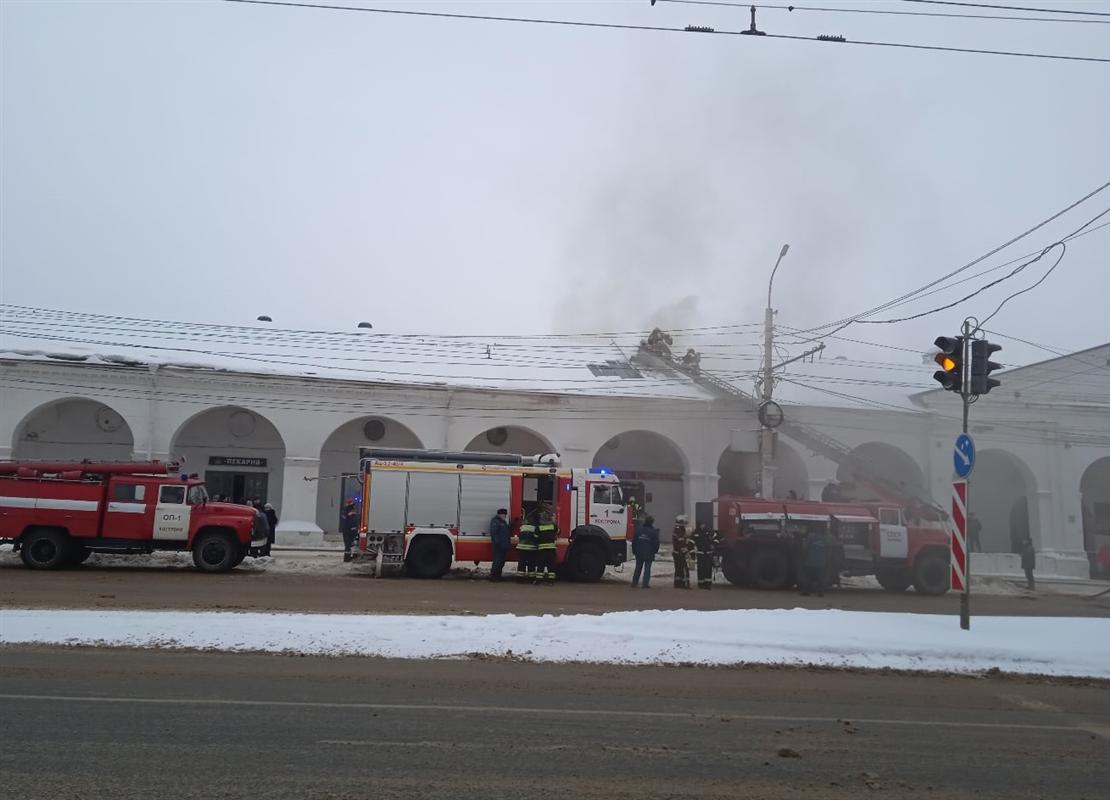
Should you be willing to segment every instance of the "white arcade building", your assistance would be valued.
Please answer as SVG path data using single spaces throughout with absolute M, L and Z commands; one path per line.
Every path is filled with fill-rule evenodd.
M 476 358 L 406 366 L 399 360 L 354 367 L 341 358 L 295 360 L 206 355 L 200 362 L 174 362 L 163 348 L 39 344 L 40 349 L 0 350 L 0 459 L 185 459 L 186 471 L 203 474 L 211 492 L 237 500 L 258 497 L 273 504 L 279 513 L 278 543 L 311 543 L 336 530 L 343 493 L 358 490 L 343 478 L 357 469 L 359 447 L 370 445 L 557 454 L 569 466 L 605 466 L 640 486 L 647 509 L 667 532 L 675 515 L 721 493 L 754 493 L 759 489 L 754 416 L 705 391 L 678 373 L 630 359 L 615 346 L 606 358 L 594 344 L 588 358 L 569 354 L 534 367 L 498 361 L 484 348 Z M 1036 542 L 1040 575 L 1087 577 L 1090 554 L 1110 543 L 1110 344 L 1002 374 L 1003 385 L 988 397 L 991 422 L 976 408 L 972 430 L 978 450 L 970 504 L 983 522 L 982 553 L 974 554 L 973 569 L 978 574 L 1019 574 L 1014 544 L 1026 532 Z M 776 391 L 789 415 L 816 427 L 872 459 L 890 477 L 928 490 L 946 507 L 952 468 L 951 443 L 960 423 L 957 397 L 939 390 L 910 395 L 870 387 L 854 389 L 854 395 L 803 390 L 785 381 Z M 852 486 L 854 476 L 782 435 L 776 443 L 774 494 L 817 498 L 831 480 Z M 803 367 L 811 385 L 823 372 L 842 380 L 846 370 L 832 359 Z

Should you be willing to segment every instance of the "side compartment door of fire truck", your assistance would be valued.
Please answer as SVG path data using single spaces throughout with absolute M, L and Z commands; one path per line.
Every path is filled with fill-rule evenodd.
M 900 510 L 895 507 L 885 507 L 879 509 L 879 557 L 883 559 L 906 559 L 908 555 L 908 534 L 907 529 L 902 520 Z
M 613 482 L 600 482 L 587 481 L 586 486 L 587 519 L 589 523 L 602 529 L 612 538 L 623 538 L 626 530 L 626 518 L 627 510 L 623 503 L 620 486 Z
M 105 520 L 103 535 L 108 538 L 136 540 L 151 540 L 154 521 L 154 506 L 149 495 L 154 488 L 139 480 L 121 477 L 113 478 Z
M 157 540 L 170 541 L 187 541 L 189 533 L 190 508 L 186 503 L 186 495 L 187 487 L 183 485 L 159 485 L 154 517 L 153 538 Z
M 456 549 L 456 559 L 460 561 L 492 561 L 492 547 L 489 535 L 489 524 L 497 509 L 502 508 L 511 509 L 511 478 L 509 474 L 465 473 L 460 476 L 459 533 Z

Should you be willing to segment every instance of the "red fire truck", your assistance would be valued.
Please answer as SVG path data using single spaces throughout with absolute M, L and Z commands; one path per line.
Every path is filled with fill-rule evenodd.
M 359 547 L 362 552 L 381 553 L 383 569 L 402 566 L 411 577 L 438 578 L 447 573 L 453 561 L 481 563 L 493 560 L 488 524 L 499 508 L 508 509 L 515 538 L 522 520 L 531 519 L 542 506 L 552 510 L 558 531 L 557 555 L 562 574 L 571 579 L 594 582 L 601 579 L 607 565 L 620 565 L 627 558 L 627 543 L 632 535 L 632 520 L 622 496 L 618 478 L 606 469 L 561 469 L 558 455 L 525 456 L 513 454 L 436 451 L 384 448 L 361 449 L 362 507 Z M 515 547 L 509 554 L 510 561 L 516 558 Z
M 191 551 L 195 565 L 204 572 L 222 572 L 234 568 L 246 557 L 268 554 L 268 524 L 260 512 L 247 506 L 210 502 L 202 482 L 177 475 L 178 464 L 156 462 L 142 463 L 64 463 L 0 462 L 0 543 L 12 543 L 28 568 L 53 569 L 80 564 L 93 552 L 128 554 L 149 553 L 155 550 Z
M 795 583 L 798 563 L 805 537 L 816 530 L 824 530 L 842 553 L 837 567 L 842 575 L 875 575 L 886 591 L 903 592 L 912 584 L 917 592 L 934 595 L 949 591 L 949 533 L 944 523 L 928 510 L 912 511 L 894 504 L 761 499 L 728 496 L 697 505 L 698 522 L 704 521 L 720 532 L 722 543 L 722 569 L 726 578 L 735 585 L 750 585 L 764 589 L 787 588 Z

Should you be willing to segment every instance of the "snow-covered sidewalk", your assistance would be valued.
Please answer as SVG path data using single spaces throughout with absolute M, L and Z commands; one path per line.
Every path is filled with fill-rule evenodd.
M 531 616 L 401 616 L 149 611 L 109 611 L 0 609 L 0 644 L 74 644 L 418 658 L 511 657 L 537 661 L 654 664 L 698 663 L 720 665 L 746 663 L 789 664 L 968 672 L 993 668 L 1022 673 L 1110 678 L 1110 619 L 999 617 L 975 617 L 971 632 L 960 631 L 956 616 L 816 610 L 638 611 L 599 615 Z

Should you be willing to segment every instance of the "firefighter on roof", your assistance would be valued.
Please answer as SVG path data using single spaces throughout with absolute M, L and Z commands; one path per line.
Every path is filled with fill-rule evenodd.
M 539 512 L 539 525 L 537 526 L 536 581 L 553 586 L 556 577 L 555 572 L 557 560 L 557 528 L 551 511 L 546 507 Z
M 719 534 L 710 528 L 702 521 L 697 526 L 692 537 L 693 551 L 696 558 L 698 583 L 699 589 L 711 589 L 713 580 L 714 557 L 719 543 Z
M 534 580 L 537 561 L 538 535 L 536 526 L 531 519 L 525 519 L 519 527 L 519 533 L 517 545 L 518 557 L 518 580 Z

